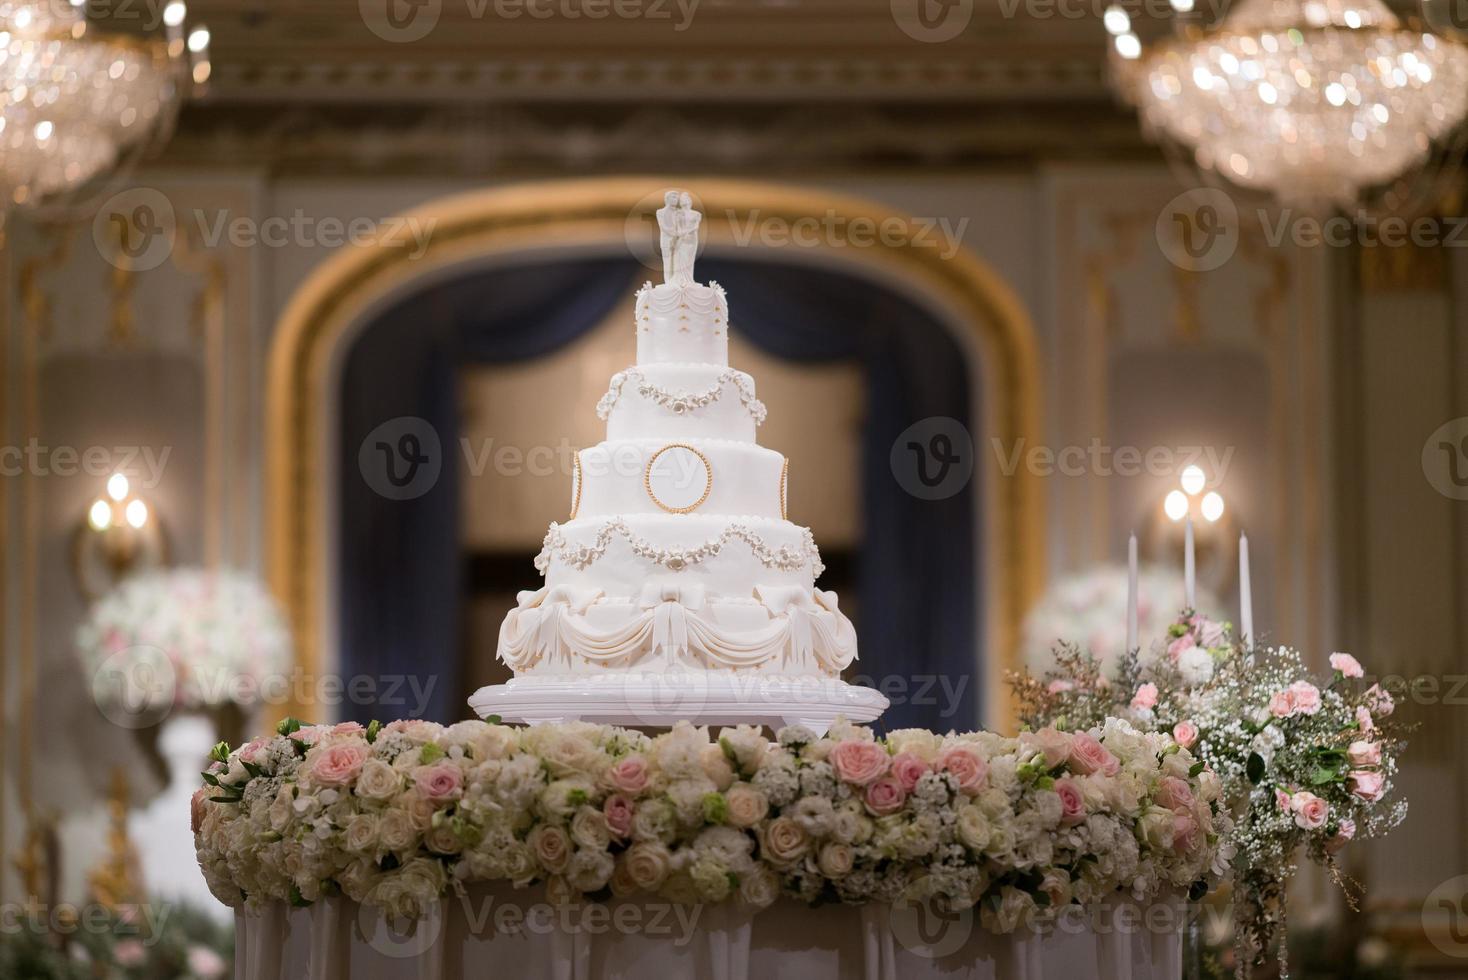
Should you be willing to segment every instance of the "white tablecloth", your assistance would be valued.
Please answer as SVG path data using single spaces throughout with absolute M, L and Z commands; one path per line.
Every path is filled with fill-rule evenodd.
M 1177 980 L 1181 973 L 1181 902 L 1141 909 L 1129 904 L 1077 914 L 1058 929 L 997 935 L 987 932 L 973 913 L 946 922 L 883 905 L 809 907 L 784 900 L 752 917 L 727 904 L 692 908 L 659 901 L 615 900 L 605 906 L 552 907 L 539 889 L 515 890 L 505 886 L 472 889 L 467 897 L 444 899 L 437 912 L 406 933 L 392 932 L 377 914 L 342 898 L 324 899 L 306 910 L 274 906 L 261 915 L 238 914 L 236 969 L 237 980 L 451 980 L 462 977 L 528 977 L 566 980 L 693 978 L 712 980 L 907 980 L 918 976 L 952 980 Z

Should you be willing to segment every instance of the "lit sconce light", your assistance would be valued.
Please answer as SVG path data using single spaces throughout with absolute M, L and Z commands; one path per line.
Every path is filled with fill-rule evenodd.
M 1189 508 L 1188 497 L 1181 491 L 1176 489 L 1169 492 L 1164 499 L 1164 510 L 1168 518 L 1175 522 L 1180 521 L 1187 515 Z
M 79 588 L 85 597 L 94 598 L 108 590 L 118 579 L 135 570 L 164 564 L 166 545 L 162 530 L 146 502 L 135 493 L 127 475 L 115 472 L 106 481 L 104 494 L 91 503 L 74 536 L 73 571 Z
M 1190 496 L 1195 496 L 1202 491 L 1206 483 L 1206 476 L 1201 468 L 1195 464 L 1189 464 L 1182 472 L 1180 476 L 1180 484 L 1185 493 Z
M 1200 509 L 1204 519 L 1210 523 L 1218 521 L 1222 517 L 1225 508 L 1224 501 L 1221 495 L 1214 491 L 1209 491 L 1201 500 Z

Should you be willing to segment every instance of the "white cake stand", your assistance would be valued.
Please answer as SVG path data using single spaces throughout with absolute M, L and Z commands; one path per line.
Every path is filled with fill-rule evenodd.
M 596 675 L 525 675 L 503 684 L 481 688 L 469 700 L 470 707 L 482 718 L 498 716 L 502 721 L 535 724 L 576 720 L 628 726 L 665 727 L 683 719 L 699 725 L 758 724 L 776 728 L 799 723 L 822 736 L 839 716 L 858 723 L 874 721 L 889 705 L 888 698 L 870 688 L 852 685 L 833 677 L 691 671 L 618 672 Z

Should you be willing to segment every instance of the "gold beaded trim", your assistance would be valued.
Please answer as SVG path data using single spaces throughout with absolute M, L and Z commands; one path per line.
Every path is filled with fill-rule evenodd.
M 781 515 L 783 519 L 788 520 L 787 504 L 788 492 L 787 494 L 789 461 L 788 457 L 783 460 L 779 491 Z
M 568 520 L 574 520 L 579 512 L 582 493 L 582 470 L 580 460 L 580 450 L 573 453 L 573 502 Z
M 657 450 L 649 459 L 644 472 L 644 484 L 647 495 L 662 509 L 673 514 L 686 514 L 694 511 L 706 501 L 711 493 L 713 477 L 711 464 L 706 456 L 694 447 L 685 443 L 671 443 Z M 703 493 L 697 501 L 685 507 L 674 507 L 666 504 L 657 498 L 651 486 L 651 471 L 657 460 L 663 453 L 676 448 L 685 449 L 695 454 L 705 467 L 706 483 Z

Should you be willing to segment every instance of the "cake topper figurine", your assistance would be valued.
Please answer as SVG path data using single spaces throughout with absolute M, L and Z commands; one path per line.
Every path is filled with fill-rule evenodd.
M 671 284 L 688 285 L 693 283 L 693 268 L 698 246 L 698 231 L 701 220 L 701 213 L 693 209 L 690 194 L 670 189 L 665 195 L 665 207 L 659 209 L 656 214 L 660 230 L 660 242 L 663 264 L 664 281 Z

